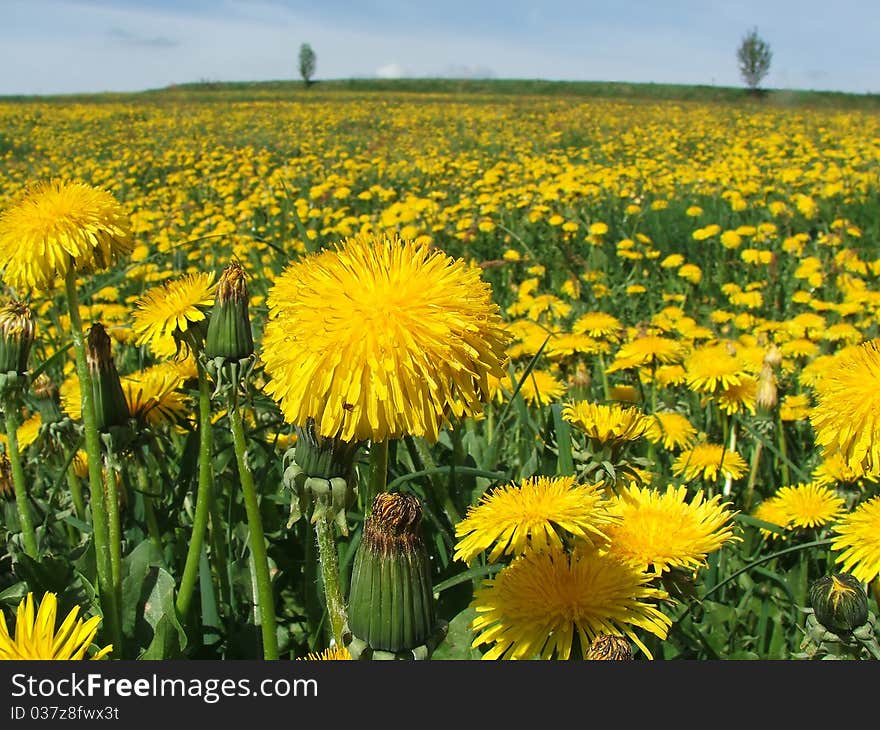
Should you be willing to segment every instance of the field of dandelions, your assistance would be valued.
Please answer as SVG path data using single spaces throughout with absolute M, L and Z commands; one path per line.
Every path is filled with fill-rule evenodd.
M 868 112 L 669 102 L 641 103 L 519 96 L 317 94 L 248 102 L 225 99 L 0 103 L 0 387 L 4 422 L 0 482 L 0 658 L 194 659 L 878 659 L 876 606 L 880 595 L 880 348 L 876 345 L 880 307 L 880 117 Z

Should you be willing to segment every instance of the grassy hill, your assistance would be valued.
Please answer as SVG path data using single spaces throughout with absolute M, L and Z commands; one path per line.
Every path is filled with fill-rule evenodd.
M 586 81 L 551 81 L 536 79 L 444 79 L 436 78 L 408 79 L 345 79 L 317 81 L 307 88 L 298 80 L 282 80 L 239 82 L 195 82 L 139 92 L 34 96 L 0 96 L 0 101 L 99 102 L 149 100 L 216 102 L 292 99 L 326 99 L 335 95 L 351 96 L 385 94 L 416 94 L 449 95 L 473 98 L 483 96 L 518 96 L 527 95 L 655 101 L 663 100 L 717 103 L 743 103 L 790 107 L 802 106 L 828 108 L 880 110 L 880 94 L 856 94 L 837 92 L 782 89 L 766 89 L 755 95 L 741 87 Z

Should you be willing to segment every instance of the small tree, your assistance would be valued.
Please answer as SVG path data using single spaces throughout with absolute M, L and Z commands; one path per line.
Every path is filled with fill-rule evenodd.
M 306 86 L 311 85 L 311 80 L 315 72 L 316 62 L 316 54 L 308 43 L 304 43 L 300 46 L 299 55 L 299 68 L 300 74 Z
M 762 80 L 768 73 L 772 56 L 769 44 L 758 35 L 757 28 L 753 28 L 743 39 L 737 51 L 737 55 L 741 75 L 751 91 L 756 93 Z

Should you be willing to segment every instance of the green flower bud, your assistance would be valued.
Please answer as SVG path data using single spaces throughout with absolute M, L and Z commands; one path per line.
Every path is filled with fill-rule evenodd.
M 24 302 L 13 300 L 4 305 L 0 310 L 0 373 L 13 372 L 20 375 L 26 374 L 28 368 L 28 360 L 31 347 L 34 341 L 35 331 L 35 324 L 32 311 Z
M 363 538 L 354 557 L 349 604 L 349 625 L 353 638 L 349 651 L 360 656 L 368 647 L 374 658 L 395 657 L 405 651 L 412 658 L 426 655 L 425 645 L 430 644 L 437 631 L 429 560 L 421 533 L 422 508 L 417 498 L 408 495 L 381 493 L 375 498 L 371 512 L 364 525 Z
M 836 633 L 846 633 L 851 632 L 865 624 L 868 619 L 868 609 L 867 596 L 860 582 L 848 573 L 833 573 L 813 581 L 809 592 L 810 602 L 817 620 L 827 629 Z
M 225 269 L 219 281 L 214 304 L 209 320 L 205 348 L 205 355 L 210 361 L 220 357 L 227 361 L 238 361 L 251 356 L 254 352 L 254 344 L 248 310 L 249 300 L 245 269 L 236 261 L 232 261 Z
M 127 425 L 130 418 L 130 414 L 127 402 L 111 352 L 111 341 L 104 328 L 100 323 L 96 323 L 91 327 L 87 340 L 86 356 L 92 382 L 98 431 L 107 431 L 113 427 Z

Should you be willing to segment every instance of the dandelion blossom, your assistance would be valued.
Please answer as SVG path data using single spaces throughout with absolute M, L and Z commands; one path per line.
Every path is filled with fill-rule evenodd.
M 592 440 L 600 445 L 617 445 L 625 442 L 634 441 L 642 437 L 651 424 L 650 419 L 635 407 L 621 406 L 617 404 L 606 405 L 585 401 L 579 401 L 564 405 L 562 411 L 563 419 L 580 429 Z
M 675 476 L 683 476 L 688 481 L 700 477 L 708 481 L 716 480 L 719 476 L 728 477 L 735 480 L 741 478 L 748 468 L 746 462 L 737 452 L 726 449 L 721 445 L 708 443 L 701 443 L 681 453 L 673 463 L 672 469 Z
M 504 554 L 522 554 L 527 547 L 540 548 L 562 545 L 561 531 L 591 542 L 596 538 L 603 542 L 606 538 L 604 530 L 619 519 L 608 514 L 607 501 L 599 485 L 589 486 L 576 483 L 574 476 L 552 477 L 539 476 L 524 480 L 519 485 L 511 484 L 497 488 L 481 498 L 479 505 L 470 507 L 465 518 L 456 525 L 455 533 L 458 538 L 454 558 L 470 563 L 477 554 L 494 546 L 488 557 L 489 562 L 494 562 Z
M 861 581 L 867 582 L 877 579 L 880 574 L 880 495 L 864 502 L 834 525 L 833 530 L 837 534 L 831 545 L 832 549 L 844 551 L 835 559 L 837 563 L 842 563 L 842 571 L 850 573 Z
M 655 444 L 661 444 L 667 450 L 690 447 L 696 438 L 697 430 L 685 416 L 676 412 L 662 411 L 647 417 L 649 422 L 645 435 L 648 440 Z
M 851 468 L 868 472 L 880 467 L 880 340 L 873 340 L 857 347 L 848 348 L 826 372 L 824 376 L 816 385 L 817 404 L 810 417 L 815 434 L 816 444 L 821 447 L 825 458 L 839 451 Z
M 472 623 L 475 636 L 472 645 L 492 644 L 482 659 L 569 659 L 576 636 L 584 653 L 594 639 L 599 634 L 626 635 L 650 658 L 654 658 L 635 632 L 638 627 L 664 640 L 672 621 L 652 604 L 667 594 L 646 584 L 651 577 L 636 566 L 611 555 L 578 549 L 570 555 L 555 547 L 547 551 L 530 551 L 517 559 L 477 590 L 472 604 L 477 614 Z
M 149 290 L 137 301 L 132 326 L 137 345 L 148 345 L 155 356 L 162 358 L 174 357 L 179 353 L 188 354 L 189 347 L 178 348 L 180 337 L 189 331 L 195 325 L 206 321 L 209 312 L 214 303 L 215 286 L 213 272 L 207 273 L 194 273 Z
M 378 441 L 409 434 L 433 441 L 451 413 L 458 416 L 478 414 L 489 395 L 489 374 L 503 378 L 502 364 L 509 339 L 491 295 L 491 286 L 480 278 L 480 270 L 419 242 L 362 235 L 344 241 L 338 246 L 291 264 L 276 280 L 268 296 L 270 317 L 264 332 L 262 358 L 270 378 L 265 391 L 279 402 L 285 419 L 298 426 L 313 418 L 321 435 L 349 441 L 370 439 Z
M 110 193 L 80 182 L 55 180 L 37 183 L 26 189 L 16 202 L 0 215 L 0 265 L 5 283 L 18 288 L 46 288 L 58 277 L 64 278 L 70 271 L 85 273 L 106 268 L 122 256 L 131 252 L 134 244 L 125 211 Z
M 664 493 L 654 489 L 631 486 L 614 498 L 611 509 L 621 517 L 621 522 L 608 528 L 609 552 L 635 562 L 645 570 L 657 575 L 675 568 L 690 570 L 706 565 L 707 555 L 732 540 L 739 540 L 733 534 L 733 519 L 735 512 L 730 509 L 730 503 L 721 503 L 719 494 L 705 501 L 702 489 L 688 502 L 686 487 L 668 487 Z
M 84 621 L 79 617 L 80 608 L 76 606 L 71 610 L 56 631 L 57 599 L 55 593 L 45 593 L 35 613 L 33 594 L 29 593 L 18 605 L 13 637 L 8 631 L 4 615 L 0 611 L 0 660 L 80 660 L 84 658 L 97 632 L 102 617 L 96 616 Z M 99 659 L 113 651 L 112 645 L 99 650 L 90 658 Z
M 811 528 L 820 527 L 834 521 L 844 509 L 845 501 L 832 489 L 812 483 L 800 483 L 796 485 L 780 487 L 775 494 L 775 498 L 778 502 L 778 507 L 786 520 L 783 524 L 790 529 L 797 528 Z

